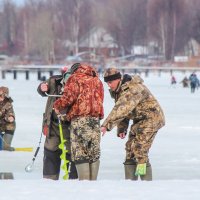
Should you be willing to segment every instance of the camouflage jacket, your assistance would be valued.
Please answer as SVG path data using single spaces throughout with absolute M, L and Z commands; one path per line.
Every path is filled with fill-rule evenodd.
M 156 133 L 165 123 L 165 118 L 162 110 L 158 102 L 148 89 L 143 83 L 143 80 L 137 75 L 133 76 L 125 75 L 123 79 L 115 92 L 111 92 L 111 96 L 115 99 L 115 105 L 110 113 L 103 123 L 102 126 L 107 128 L 108 131 L 112 130 L 116 125 L 118 129 L 118 133 L 126 132 L 128 128 L 130 119 L 135 124 L 143 120 L 146 123 L 150 123 L 155 128 L 153 129 Z
M 13 101 L 11 97 L 5 97 L 5 99 L 1 102 L 0 103 L 0 131 L 2 132 L 10 130 L 8 131 L 14 131 L 15 129 L 15 120 L 14 122 L 10 122 L 9 123 L 8 118 L 11 116 L 15 118 L 15 114 L 14 112 L 12 103 Z
M 97 117 L 101 119 L 102 119 L 104 115 L 103 106 L 103 102 L 104 94 L 103 85 L 101 81 L 98 76 L 97 72 L 91 67 L 86 65 L 81 65 L 69 78 L 66 83 L 64 89 L 63 96 L 54 103 L 54 107 L 60 111 L 68 107 L 69 108 L 69 112 L 67 114 L 67 118 L 69 121 L 74 118 L 81 116 L 86 116 Z

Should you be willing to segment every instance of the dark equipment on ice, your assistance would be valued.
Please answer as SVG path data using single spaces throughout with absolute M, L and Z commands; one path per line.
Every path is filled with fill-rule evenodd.
M 40 147 L 42 136 L 42 131 L 41 133 L 39 143 L 39 144 L 36 150 L 33 158 L 31 163 L 30 163 L 25 167 L 25 171 L 28 172 L 32 172 L 34 168 L 34 162 L 37 156 L 40 149 Z

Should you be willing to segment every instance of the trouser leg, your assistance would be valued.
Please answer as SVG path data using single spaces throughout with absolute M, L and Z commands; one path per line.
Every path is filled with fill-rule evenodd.
M 76 164 L 76 168 L 78 173 L 78 176 L 79 180 L 90 180 L 90 168 L 89 163 L 82 163 L 80 164 Z
M 97 161 L 89 164 L 90 168 L 90 180 L 97 180 L 98 173 L 100 164 L 100 162 L 98 159 Z
M 66 158 L 69 162 L 67 166 L 69 174 L 69 179 L 77 179 L 78 177 L 78 176 L 75 164 L 72 160 L 71 162 L 71 156 L 72 155 L 68 154 L 67 153 Z
M 3 135 L 1 131 L 0 134 L 0 150 L 3 150 Z
M 78 179 L 78 174 L 76 168 L 75 163 L 71 161 L 70 164 L 70 168 L 69 179 Z
M 44 148 L 44 152 L 43 165 L 43 178 L 51 179 L 53 180 L 57 180 L 59 179 L 60 169 L 61 162 L 60 158 L 61 152 L 60 150 L 53 151 L 47 150 L 49 149 Z
M 16 150 L 13 148 L 15 147 L 11 147 L 11 145 L 13 138 L 14 132 L 12 131 L 6 131 L 3 137 L 3 150 L 12 151 Z

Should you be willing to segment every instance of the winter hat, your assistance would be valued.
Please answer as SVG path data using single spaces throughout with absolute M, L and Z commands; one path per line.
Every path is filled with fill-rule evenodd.
M 110 68 L 106 69 L 106 70 L 104 74 L 104 80 L 105 82 L 112 81 L 117 79 L 121 79 L 121 75 L 122 76 L 120 72 L 115 68 Z
M 72 65 L 71 68 L 71 74 L 72 74 L 78 69 L 81 64 L 80 63 L 76 63 Z
M 68 68 L 67 66 L 63 66 L 63 68 L 62 66 L 60 70 L 62 75 L 63 74 L 66 72 L 67 72 Z
M 8 97 L 9 93 L 9 89 L 6 87 L 2 86 L 1 88 L 0 86 L 0 96 L 4 97 Z

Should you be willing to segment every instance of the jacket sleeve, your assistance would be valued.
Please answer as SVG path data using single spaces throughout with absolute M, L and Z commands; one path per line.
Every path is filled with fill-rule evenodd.
M 41 90 L 41 84 L 46 83 L 48 84 L 49 83 L 45 81 L 45 82 L 40 83 L 37 89 L 37 91 L 42 97 L 46 97 L 47 96 L 44 91 L 43 93 Z
M 127 134 L 127 130 L 129 125 L 129 119 L 126 118 L 124 119 L 120 122 L 119 123 L 117 126 L 117 137 L 118 135 L 118 138 L 120 133 L 124 133 Z
M 112 130 L 115 126 L 119 124 L 120 122 L 126 118 L 128 118 L 128 116 L 136 107 L 143 97 L 142 94 L 140 86 L 139 88 L 129 88 L 121 92 L 119 99 L 116 102 L 114 107 L 108 116 L 103 123 L 102 126 L 107 128 L 108 131 Z
M 7 102 L 5 106 L 6 111 L 5 112 L 5 120 L 8 121 L 8 118 L 11 116 L 15 118 L 15 115 L 13 107 L 11 102 Z
M 61 111 L 72 105 L 73 105 L 73 103 L 77 100 L 79 93 L 79 87 L 76 81 L 74 80 L 76 79 L 71 78 L 70 80 L 70 77 L 65 85 L 62 97 L 61 97 L 54 102 L 54 108 L 59 109 L 57 110 Z
M 104 98 L 104 90 L 102 82 L 99 80 L 100 82 L 100 86 L 99 90 L 101 99 L 100 102 L 102 102 L 102 104 L 100 114 L 100 119 L 103 119 L 104 117 L 104 110 L 103 106 Z

